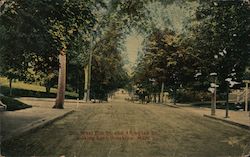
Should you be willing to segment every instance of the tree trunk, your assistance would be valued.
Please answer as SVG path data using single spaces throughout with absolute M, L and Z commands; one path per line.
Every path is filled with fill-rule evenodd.
M 49 96 L 50 92 L 51 87 L 50 86 L 46 86 L 46 94 L 48 94 Z
M 154 93 L 153 96 L 154 99 L 153 102 L 156 103 L 156 93 Z
M 211 115 L 214 116 L 215 114 L 214 101 L 214 93 L 211 93 Z
M 158 99 L 156 100 L 158 100 L 157 103 L 161 103 L 161 95 L 162 94 L 158 93 L 157 94 Z
M 173 93 L 174 91 L 173 95 L 173 100 L 174 98 L 173 102 L 175 106 L 176 105 L 177 93 L 177 89 L 175 84 L 173 91 L 174 89 Z
M 12 80 L 14 79 L 10 78 L 9 81 L 9 96 L 12 97 Z
M 248 112 L 248 97 L 249 93 L 248 95 L 249 91 L 248 86 L 249 82 L 246 82 L 245 93 L 245 111 Z M 250 112 L 248 113 L 250 114 Z M 250 115 L 248 116 L 250 117 Z
M 85 99 L 84 98 L 84 89 L 83 85 L 83 81 L 82 77 L 79 81 L 78 92 L 80 101 L 81 100 Z
M 75 74 L 76 86 L 74 87 L 73 85 L 74 88 L 72 89 L 76 92 L 74 93 L 79 93 L 79 76 L 78 65 L 75 70 Z M 79 94 L 78 97 L 79 99 Z
M 55 104 L 52 108 L 63 109 L 65 95 L 66 79 L 66 59 L 65 48 L 63 48 L 60 53 L 59 58 L 59 70 L 58 83 L 57 96 Z
M 212 94 L 212 102 L 211 111 L 211 115 L 214 115 L 212 116 L 216 115 L 216 110 L 217 98 L 216 100 L 217 94 L 217 89 L 215 86 L 214 92 Z M 217 84 L 217 77 L 215 77 L 214 83 Z
M 226 98 L 226 113 L 225 118 L 229 118 L 229 87 L 227 84 Z
M 89 72 L 89 68 L 88 67 L 90 66 L 86 65 L 84 69 L 84 75 L 85 79 L 84 84 L 84 100 L 87 102 L 89 99 L 89 95 L 87 94 L 89 94 L 88 90 L 88 86 L 89 76 L 88 77 Z
M 164 103 L 164 99 L 163 101 L 164 97 L 163 99 L 164 95 L 164 82 L 162 82 L 161 89 L 160 98 L 161 96 L 160 101 L 160 103 Z

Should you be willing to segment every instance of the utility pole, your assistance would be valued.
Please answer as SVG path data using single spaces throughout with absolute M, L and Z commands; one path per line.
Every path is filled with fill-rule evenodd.
M 211 105 L 211 114 L 213 117 L 216 113 L 216 99 L 217 91 L 216 93 L 218 85 L 217 84 L 217 73 L 211 73 L 210 76 L 214 76 L 214 84 L 211 85 L 211 88 L 215 89 L 212 91 L 212 97 L 211 100 L 212 98 Z
M 214 88 L 214 90 L 212 94 L 211 108 L 211 115 L 213 115 L 214 116 L 216 112 L 216 88 Z
M 217 92 L 217 88 L 215 85 L 214 93 L 213 97 L 214 96 L 213 100 L 214 98 L 213 104 L 212 115 L 215 115 L 216 111 L 216 104 L 217 98 L 216 100 Z M 217 84 L 217 77 L 215 77 L 215 84 Z

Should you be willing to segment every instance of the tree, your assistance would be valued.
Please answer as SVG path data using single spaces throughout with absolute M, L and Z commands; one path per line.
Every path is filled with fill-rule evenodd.
M 161 86 L 165 85 L 170 93 L 172 93 L 175 101 L 176 97 L 176 93 L 177 89 L 181 86 L 185 86 L 190 80 L 191 82 L 194 71 L 194 57 L 188 53 L 187 45 L 185 45 L 186 41 L 184 37 L 173 32 L 167 29 L 163 31 L 156 29 L 153 33 L 146 38 L 144 45 L 144 53 L 142 59 L 138 64 L 135 77 L 136 77 L 138 83 L 149 88 L 148 91 L 153 91 L 151 88 L 157 87 L 157 90 L 155 92 L 159 93 Z M 154 87 L 150 80 L 154 79 Z
M 234 84 L 240 84 L 245 72 L 246 67 L 249 61 L 246 59 L 250 57 L 249 50 L 249 43 L 248 45 L 249 37 L 248 35 L 250 31 L 248 20 L 249 8 L 248 3 L 244 1 L 219 1 L 215 0 L 213 1 L 203 2 L 200 7 L 197 13 L 197 18 L 199 22 L 198 27 L 194 27 L 195 29 L 196 38 L 194 44 L 195 49 L 199 52 L 199 58 L 204 61 L 200 69 L 202 75 L 207 76 L 212 73 L 216 73 L 218 81 L 220 93 L 225 93 L 227 104 L 228 109 L 228 95 L 230 88 L 238 86 Z
M 1 6 L 1 10 L 3 10 L 2 14 L 0 18 L 1 30 L 1 49 L 0 47 L 1 55 L 1 74 L 8 77 L 10 80 L 10 85 L 12 79 L 26 80 L 27 76 L 32 74 L 29 72 L 31 68 L 35 71 L 41 69 L 45 69 L 52 66 L 57 62 L 51 62 L 55 58 L 52 52 L 55 50 L 55 46 L 50 46 L 54 43 L 48 32 L 44 30 L 43 26 L 40 21 L 39 17 L 36 17 L 36 11 L 29 5 L 34 4 L 27 2 L 7 1 Z
M 31 63 L 35 68 L 42 69 L 47 65 L 52 66 L 58 65 L 57 59 L 59 58 L 61 62 L 60 67 L 61 69 L 59 75 L 58 87 L 59 87 L 57 100 L 54 108 L 63 108 L 66 74 L 66 57 L 68 49 L 72 46 L 72 41 L 80 34 L 86 34 L 94 25 L 96 21 L 94 13 L 95 9 L 102 7 L 104 3 L 101 1 L 69 1 L 65 0 L 61 1 L 51 1 L 47 0 L 39 1 L 16 1 L 14 0 L 5 2 L 3 6 L 4 13 L 1 17 L 1 21 L 4 21 L 3 27 L 12 30 L 13 34 L 19 36 L 23 39 L 18 42 L 22 47 L 24 49 L 18 49 L 17 53 L 21 54 L 22 53 L 31 57 L 29 61 L 24 63 Z M 46 64 L 36 64 L 42 62 Z M 12 38 L 8 39 L 12 41 Z
M 115 28 L 117 26 L 112 24 L 110 28 L 106 31 L 100 39 L 95 45 L 94 50 L 92 66 L 91 93 L 91 98 L 103 99 L 107 99 L 107 95 L 117 89 L 123 87 L 127 83 L 128 77 L 127 73 L 123 67 L 123 61 L 121 52 L 122 50 L 123 36 L 122 32 L 118 31 L 120 30 Z

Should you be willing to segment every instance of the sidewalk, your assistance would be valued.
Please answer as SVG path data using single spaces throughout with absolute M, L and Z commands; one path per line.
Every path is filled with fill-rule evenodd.
M 55 102 L 56 99 L 54 98 L 40 98 L 26 97 L 23 97 L 19 98 L 15 98 L 18 100 L 26 104 L 30 105 L 34 107 L 47 108 L 52 108 L 54 106 Z M 86 104 L 89 104 L 87 103 L 86 102 L 82 100 L 66 99 L 64 101 L 65 103 L 64 108 L 67 109 L 76 109 L 80 106 L 82 106 Z
M 61 118 L 73 112 L 73 110 L 71 109 L 63 109 L 63 110 L 47 108 L 32 107 L 27 109 L 15 111 L 8 111 L 0 112 L 0 143 L 11 138 L 13 138 L 21 135 L 27 133 L 31 132 L 39 128 L 41 128 L 55 121 L 56 120 Z
M 46 101 L 55 102 L 56 98 L 42 98 L 28 97 L 21 97 L 16 99 L 19 99 L 17 100 L 30 101 Z M 65 103 L 78 103 L 76 102 L 81 103 L 86 103 L 86 101 L 85 100 L 71 99 L 65 99 L 65 101 L 64 99 Z
M 222 121 L 230 124 L 239 126 L 240 127 L 245 128 L 250 130 L 250 119 L 249 112 L 239 111 L 235 111 L 229 110 L 229 118 L 225 118 L 225 112 L 227 111 L 220 109 L 216 109 L 216 114 L 215 116 L 211 116 L 211 109 L 209 108 L 205 108 L 199 107 L 201 108 L 196 107 L 192 107 L 188 106 L 184 107 L 183 106 L 179 108 L 201 115 L 202 116 L 203 116 L 214 119 Z M 177 105 L 178 107 L 178 104 Z

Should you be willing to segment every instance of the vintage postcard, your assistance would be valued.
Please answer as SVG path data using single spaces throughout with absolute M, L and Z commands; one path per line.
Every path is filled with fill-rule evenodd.
M 0 0 L 0 157 L 136 157 L 250 157 L 250 21 L 250 0 L 245 0 Z

